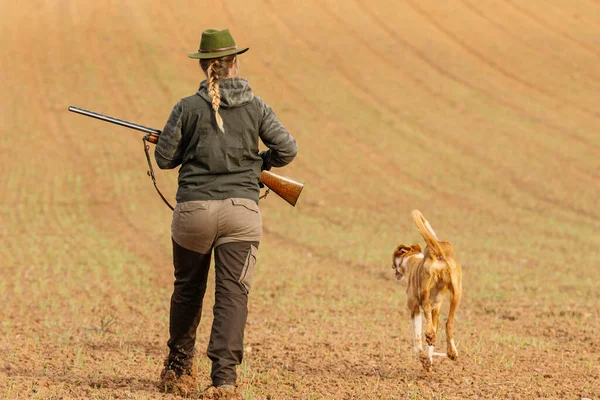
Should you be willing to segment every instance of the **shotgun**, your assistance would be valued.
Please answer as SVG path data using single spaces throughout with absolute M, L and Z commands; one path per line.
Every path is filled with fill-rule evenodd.
M 267 193 L 260 198 L 264 198 L 269 191 L 273 191 L 291 205 L 295 206 L 298 199 L 304 187 L 304 183 L 298 182 L 289 178 L 284 177 L 265 170 L 261 174 L 260 180 L 267 188 Z M 162 131 L 133 123 L 72 106 L 68 106 L 68 110 L 72 112 L 133 129 L 146 133 L 142 141 L 156 144 Z M 155 187 L 157 191 L 163 200 L 171 209 L 173 208 L 168 202 L 157 187 L 147 145 L 144 146 L 149 167 L 148 173 L 152 179 Z

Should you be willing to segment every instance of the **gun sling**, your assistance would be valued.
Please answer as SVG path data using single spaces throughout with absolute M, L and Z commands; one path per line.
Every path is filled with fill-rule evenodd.
M 158 188 L 150 156 L 149 151 L 148 139 L 147 135 L 142 138 L 145 153 L 149 169 L 147 172 L 148 176 L 152 179 L 153 184 L 157 192 L 165 204 L 172 210 L 174 210 L 174 208 L 167 200 Z

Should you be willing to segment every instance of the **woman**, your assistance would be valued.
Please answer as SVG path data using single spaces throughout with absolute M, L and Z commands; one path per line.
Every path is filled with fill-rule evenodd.
M 172 223 L 173 258 L 175 279 L 170 311 L 170 337 L 168 344 L 170 352 L 161 377 L 168 390 L 188 391 L 195 387 L 193 360 L 196 331 L 200 319 L 212 252 L 215 256 L 216 286 L 213 324 L 207 354 L 212 361 L 212 386 L 234 389 L 236 382 L 236 367 L 243 359 L 243 338 L 247 315 L 247 304 L 257 252 L 262 232 L 262 222 L 258 205 L 261 171 L 273 167 L 281 167 L 291 162 L 297 153 L 295 140 L 279 121 L 272 109 L 255 96 L 246 80 L 238 77 L 238 56 L 249 48 L 238 49 L 229 31 L 208 29 L 202 33 L 200 49 L 188 57 L 198 59 L 207 79 L 202 82 L 197 93 L 181 100 L 175 105 L 157 144 L 155 154 L 157 165 L 164 170 L 180 166 L 175 208 Z M 259 137 L 269 150 L 258 153 Z

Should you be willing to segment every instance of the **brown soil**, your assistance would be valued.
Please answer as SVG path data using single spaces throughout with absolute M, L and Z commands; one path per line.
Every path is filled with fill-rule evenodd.
M 600 306 L 598 295 L 600 250 L 598 192 L 600 178 L 598 93 L 600 89 L 600 6 L 592 0 L 451 2 L 404 0 L 271 2 L 183 2 L 171 7 L 164 2 L 87 2 L 63 0 L 6 2 L 0 5 L 0 241 L 0 399 L 175 398 L 158 387 L 168 332 L 168 307 L 172 281 L 169 214 L 146 177 L 140 133 L 66 112 L 70 104 L 161 129 L 175 101 L 194 92 L 201 78 L 199 67 L 185 56 L 196 49 L 202 29 L 229 27 L 240 45 L 251 47 L 241 58 L 241 72 L 296 137 L 301 151 L 296 161 L 278 173 L 307 182 L 296 209 L 272 195 L 261 204 L 265 228 L 251 297 L 244 364 L 240 366 L 237 395 L 247 399 L 329 399 L 600 398 Z M 413 354 L 404 291 L 390 267 L 391 253 L 398 243 L 422 242 L 409 217 L 413 208 L 420 208 L 441 238 L 452 241 L 463 268 L 465 293 L 454 328 L 460 359 L 435 358 L 431 372 L 425 372 Z M 210 331 L 212 296 L 208 294 L 198 335 L 198 380 L 191 398 L 211 398 L 209 364 L 204 355 Z M 175 171 L 158 173 L 159 183 L 172 200 L 177 180 Z M 445 352 L 445 335 L 440 331 L 437 352 Z
M 189 396 L 198 391 L 197 378 L 197 369 L 194 365 L 188 373 L 185 373 L 178 377 L 175 371 L 171 369 L 162 369 L 160 376 L 160 381 L 158 387 L 162 392 L 167 393 L 179 394 L 183 396 Z M 167 365 L 166 359 L 163 365 Z

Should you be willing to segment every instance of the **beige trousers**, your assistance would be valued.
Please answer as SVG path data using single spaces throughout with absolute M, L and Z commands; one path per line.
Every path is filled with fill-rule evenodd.
M 262 221 L 259 206 L 254 200 L 242 198 L 231 198 L 222 200 L 210 200 L 190 201 L 177 204 L 174 210 L 171 229 L 173 240 L 182 247 L 203 254 L 209 254 L 211 249 L 224 243 L 237 242 L 259 242 L 262 235 Z

